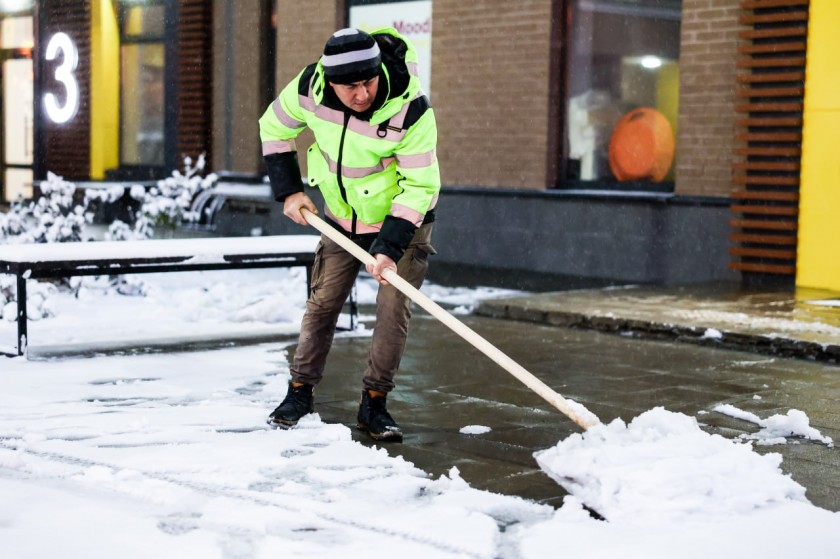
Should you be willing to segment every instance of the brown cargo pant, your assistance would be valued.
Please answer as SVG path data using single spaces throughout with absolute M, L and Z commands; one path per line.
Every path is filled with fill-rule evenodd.
M 291 371 L 292 381 L 315 385 L 321 380 L 341 310 L 350 293 L 362 265 L 357 259 L 322 234 L 313 266 L 311 289 L 302 323 L 300 336 Z M 376 301 L 376 321 L 370 346 L 368 362 L 363 379 L 364 388 L 387 393 L 395 387 L 394 378 L 399 367 L 407 336 L 410 316 L 410 300 L 391 285 L 380 285 Z M 420 289 L 428 268 L 428 256 L 435 253 L 431 244 L 432 222 L 418 228 L 404 255 L 397 264 L 398 274 L 416 288 Z M 361 244 L 367 250 L 373 239 Z

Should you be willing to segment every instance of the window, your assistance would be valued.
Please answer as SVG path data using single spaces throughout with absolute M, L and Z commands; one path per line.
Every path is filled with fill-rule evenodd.
M 121 41 L 120 52 L 121 74 L 120 83 L 121 165 L 161 167 L 165 164 L 165 58 L 164 32 L 165 6 L 161 3 L 149 2 L 145 4 L 123 4 L 120 14 Z
M 0 203 L 31 197 L 33 193 L 34 110 L 34 93 L 32 52 L 34 41 L 33 17 L 29 15 L 33 2 L 20 1 L 14 2 L 0 2 Z
M 681 0 L 570 0 L 567 72 L 566 133 L 566 185 L 576 187 L 672 190 L 677 117 Z

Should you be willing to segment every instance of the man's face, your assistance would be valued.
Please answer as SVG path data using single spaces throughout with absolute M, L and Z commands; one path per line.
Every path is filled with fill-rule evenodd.
M 376 97 L 379 81 L 379 75 L 370 79 L 349 84 L 338 84 L 330 83 L 340 101 L 347 107 L 356 112 L 363 112 L 370 108 Z

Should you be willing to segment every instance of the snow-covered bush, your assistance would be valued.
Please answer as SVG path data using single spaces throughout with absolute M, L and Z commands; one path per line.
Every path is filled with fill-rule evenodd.
M 49 296 L 56 292 L 57 288 L 53 284 L 31 281 L 29 284 L 27 302 L 27 315 L 30 320 L 36 320 L 53 316 L 54 312 L 49 304 Z M 13 321 L 17 318 L 16 277 L 3 273 L 0 277 L 0 319 Z
M 90 200 L 87 196 L 83 205 L 75 204 L 76 186 L 53 173 L 48 173 L 48 179 L 40 184 L 42 196 L 30 202 L 19 200 L 12 203 L 10 211 L 6 214 L 0 214 L 0 242 L 15 243 L 75 242 L 89 239 L 85 236 L 85 227 L 92 219 L 92 214 L 89 209 Z
M 125 187 L 119 186 L 103 189 L 86 189 L 83 201 L 79 204 L 75 185 L 52 173 L 48 173 L 48 179 L 40 184 L 41 196 L 33 201 L 18 200 L 12 203 L 9 213 L 0 213 L 0 244 L 10 244 L 89 241 L 93 238 L 87 234 L 85 228 L 91 222 L 98 206 L 116 203 L 125 195 Z M 132 225 L 116 220 L 110 226 L 105 238 L 112 240 L 147 239 L 154 236 L 156 227 L 174 229 L 185 223 L 197 222 L 200 217 L 192 208 L 193 201 L 198 193 L 214 185 L 218 177 L 214 173 L 203 178 L 201 174 L 206 164 L 203 153 L 194 164 L 190 157 L 184 157 L 184 173 L 175 170 L 170 177 L 157 182 L 156 186 L 146 190 L 143 186 L 135 185 L 130 188 L 129 195 L 142 203 Z M 12 320 L 16 311 L 16 286 L 12 276 L 0 275 L 0 318 Z M 29 315 L 34 319 L 51 316 L 46 296 L 56 287 L 48 284 L 44 287 L 34 286 L 30 296 Z M 112 289 L 122 294 L 143 294 L 146 288 L 136 280 L 118 276 L 110 278 L 109 283 Z M 80 282 L 63 282 L 62 286 L 78 293 Z
M 205 177 L 200 174 L 206 166 L 205 155 L 201 154 L 193 166 L 192 158 L 184 157 L 184 173 L 175 170 L 169 178 L 158 181 L 156 186 L 146 191 L 141 187 L 133 187 L 129 193 L 132 197 L 142 202 L 134 227 L 135 238 L 152 238 L 156 228 L 174 229 L 183 224 L 197 222 L 201 216 L 191 208 L 195 197 L 201 192 L 213 186 L 218 178 L 213 172 Z M 125 233 L 124 229 L 119 226 L 111 234 Z

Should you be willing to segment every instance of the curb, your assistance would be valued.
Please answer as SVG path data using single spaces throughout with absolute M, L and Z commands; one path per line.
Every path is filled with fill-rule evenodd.
M 679 342 L 724 349 L 744 351 L 781 357 L 804 359 L 835 364 L 840 363 L 840 344 L 824 344 L 783 336 L 768 336 L 735 329 L 702 327 L 694 325 L 658 322 L 651 320 L 633 319 L 616 316 L 590 315 L 572 311 L 550 310 L 515 304 L 502 300 L 485 300 L 480 303 L 473 313 L 480 316 L 576 329 L 585 329 L 637 338 Z

